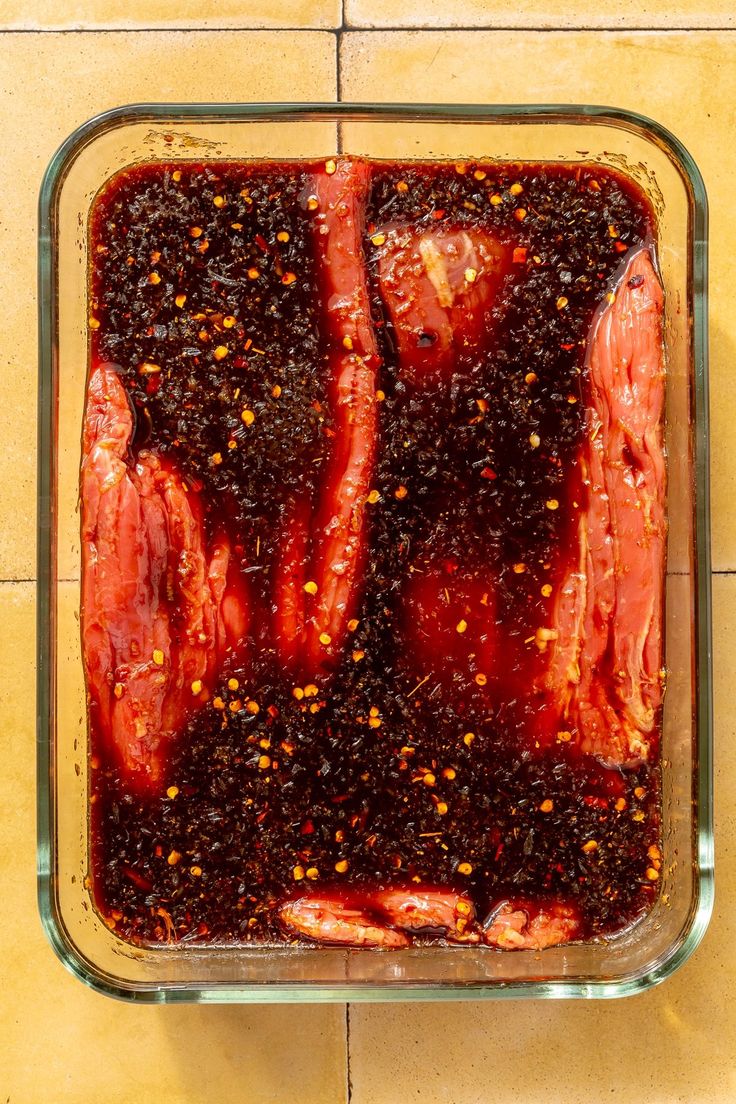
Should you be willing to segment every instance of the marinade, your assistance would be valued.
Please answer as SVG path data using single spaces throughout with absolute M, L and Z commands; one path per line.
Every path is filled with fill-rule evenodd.
M 155 163 L 124 170 L 95 200 L 90 227 L 90 363 L 82 452 L 82 631 L 90 726 L 90 887 L 95 905 L 119 936 L 133 942 L 309 942 L 392 948 L 436 940 L 518 950 L 607 937 L 643 916 L 658 892 L 665 492 L 662 291 L 656 268 L 656 224 L 646 197 L 628 178 L 600 165 L 376 162 L 341 157 L 317 163 Z

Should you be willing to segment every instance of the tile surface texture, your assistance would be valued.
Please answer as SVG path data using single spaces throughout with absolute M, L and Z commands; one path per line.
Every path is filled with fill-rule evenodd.
M 3 489 L 3 523 L 0 527 L 0 579 L 22 579 L 35 577 L 36 307 L 36 202 L 42 175 L 54 150 L 83 121 L 103 110 L 138 101 L 237 101 L 335 99 L 335 39 L 330 33 L 263 32 L 19 34 L 0 36 L 0 124 L 4 133 L 19 135 L 0 162 L 0 224 L 6 233 L 0 284 L 3 318 L 0 348 L 0 482 Z
M 215 3 L 198 0 L 127 0 L 113 5 L 109 0 L 31 0 L 0 0 L 0 29 L 145 28 L 274 28 L 283 27 L 306 28 L 333 28 L 341 25 L 341 0 L 219 0 Z
M 346 24 L 351 27 L 449 27 L 482 28 L 658 28 L 710 28 L 736 26 L 736 12 L 731 0 L 673 0 L 665 5 L 654 0 L 621 0 L 614 6 L 606 4 L 592 4 L 585 0 L 518 0 L 515 4 L 502 0 L 406 0 L 399 6 L 392 0 L 345 0 Z

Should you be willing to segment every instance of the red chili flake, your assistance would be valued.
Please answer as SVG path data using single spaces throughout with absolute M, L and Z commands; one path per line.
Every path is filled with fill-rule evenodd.
M 561 349 L 565 351 L 569 351 L 573 349 L 575 347 L 574 343 L 564 343 L 560 345 Z
M 480 473 L 482 478 L 489 480 L 494 480 L 497 478 L 497 474 L 491 467 L 485 466 Z
M 513 263 L 518 264 L 522 264 L 526 262 L 527 256 L 527 248 L 523 247 L 516 247 L 513 251 Z
M 616 252 L 621 253 L 625 253 L 629 248 L 627 244 L 619 240 L 614 243 L 614 248 Z
M 269 246 L 267 242 L 263 237 L 263 236 L 258 233 L 254 235 L 254 241 L 257 246 L 264 252 L 269 252 Z
M 128 866 L 122 866 L 121 869 L 125 876 L 139 889 L 145 891 L 150 891 L 152 887 L 152 883 L 140 874 Z
M 444 209 L 437 209 L 432 212 L 432 216 L 435 220 L 439 220 L 443 218 L 446 213 Z
M 159 373 L 149 376 L 146 383 L 146 393 L 150 395 L 156 394 L 160 387 L 161 378 Z
M 608 801 L 606 798 L 593 795 L 585 795 L 582 801 L 589 807 L 608 809 Z
M 300 827 L 300 835 L 309 835 L 313 834 L 315 830 L 313 822 L 311 819 L 307 819 Z

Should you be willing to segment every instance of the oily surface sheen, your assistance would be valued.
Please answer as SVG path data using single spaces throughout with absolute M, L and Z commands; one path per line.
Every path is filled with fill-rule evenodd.
M 134 418 L 114 461 L 130 472 L 150 455 L 193 497 L 202 562 L 228 548 L 227 592 L 238 597 L 237 637 L 209 655 L 190 702 L 179 678 L 154 779 L 136 786 L 92 702 L 92 885 L 96 904 L 120 934 L 132 940 L 279 940 L 319 936 L 328 921 L 333 941 L 399 947 L 415 939 L 477 936 L 507 949 L 604 935 L 636 919 L 653 899 L 658 875 L 658 699 L 648 720 L 647 753 L 617 758 L 598 735 L 586 743 L 546 682 L 561 643 L 554 627 L 560 592 L 580 564 L 580 517 L 590 508 L 585 463 L 589 424 L 592 327 L 635 251 L 652 243 L 652 212 L 631 185 L 601 167 L 368 165 L 341 161 L 316 164 L 147 166 L 120 174 L 98 198 L 93 216 L 90 300 L 93 366 L 114 363 Z M 161 585 L 158 602 L 174 641 L 189 608 L 175 587 Z M 643 648 L 648 673 L 658 669 L 659 639 Z M 621 700 L 610 664 L 608 700 Z

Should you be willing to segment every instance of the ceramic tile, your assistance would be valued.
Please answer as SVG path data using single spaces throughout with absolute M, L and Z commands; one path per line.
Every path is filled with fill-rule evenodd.
M 665 5 L 637 0 L 621 0 L 613 7 L 609 5 L 592 5 L 584 0 L 519 0 L 511 5 L 501 0 L 405 0 L 399 11 L 393 0 L 345 0 L 346 24 L 352 27 L 393 27 L 538 28 L 671 28 L 736 27 L 736 14 L 731 0 L 676 0 Z
M 454 1104 L 504 1104 L 509 1101 L 537 1104 L 562 1101 L 566 1104 L 636 1104 L 675 1104 L 728 1104 L 736 1098 L 736 1006 L 726 996 L 736 982 L 736 819 L 732 797 L 736 763 L 736 721 L 729 706 L 733 695 L 732 674 L 736 660 L 736 577 L 719 577 L 714 580 L 715 644 L 717 896 L 714 918 L 701 946 L 682 969 L 655 990 L 625 1000 L 596 1002 L 546 1001 L 378 1006 L 350 1006 L 350 1064 L 353 1104 L 393 1104 L 397 1101 L 427 1102 L 450 1101 Z
M 335 36 L 322 32 L 235 32 L 159 33 L 16 34 L 0 36 L 0 125 L 4 134 L 14 135 L 0 164 L 0 224 L 5 228 L 3 264 L 0 274 L 0 299 L 3 304 L 3 329 L 0 341 L 0 439 L 6 444 L 0 455 L 0 484 L 3 488 L 0 531 L 0 578 L 33 578 L 35 571 L 35 540 L 36 266 L 36 202 L 42 174 L 55 148 L 82 121 L 107 108 L 137 101 L 190 101 L 332 100 L 335 95 Z
M 3 1054 L 13 1059 L 2 1064 L 2 1099 L 25 1104 L 86 1104 L 105 1100 L 119 1104 L 157 1104 L 162 1098 L 174 1104 L 198 1104 L 206 1099 L 225 1104 L 261 1104 L 297 1100 L 302 1104 L 342 1104 L 345 1099 L 345 1014 L 343 1006 L 162 1007 L 144 1008 L 119 1003 L 91 992 L 65 971 L 44 939 L 38 919 L 33 875 L 34 861 L 34 587 L 28 583 L 0 583 L 0 616 L 4 642 L 0 684 L 0 751 L 4 768 L 0 775 L 0 802 L 7 813 L 0 828 L 0 852 L 3 857 L 3 891 L 0 897 L 0 1035 Z M 75 588 L 62 588 L 61 601 L 74 601 Z
M 212 28 L 335 28 L 341 23 L 341 0 L 269 0 L 266 4 L 255 0 L 221 0 L 205 2 L 192 0 L 131 0 L 121 5 L 113 5 L 107 0 L 76 0 L 59 3 L 54 0 L 37 0 L 30 5 L 22 0 L 0 0 L 0 29 L 43 30 L 74 28 L 133 28 L 144 29 L 167 28 L 194 28 L 200 30 Z
M 717 137 L 732 133 L 736 119 L 736 34 L 691 32 L 684 34 L 630 33 L 479 32 L 352 32 L 345 35 L 341 53 L 341 98 L 347 100 L 389 100 L 505 103 L 562 102 L 605 104 L 645 113 L 670 129 L 685 143 L 703 172 L 711 204 L 711 387 L 714 568 L 736 570 L 736 477 L 731 450 L 736 438 L 736 392 L 731 379 L 734 360 L 733 297 L 733 256 L 736 249 L 736 223 L 730 214 L 736 158 L 733 144 Z

